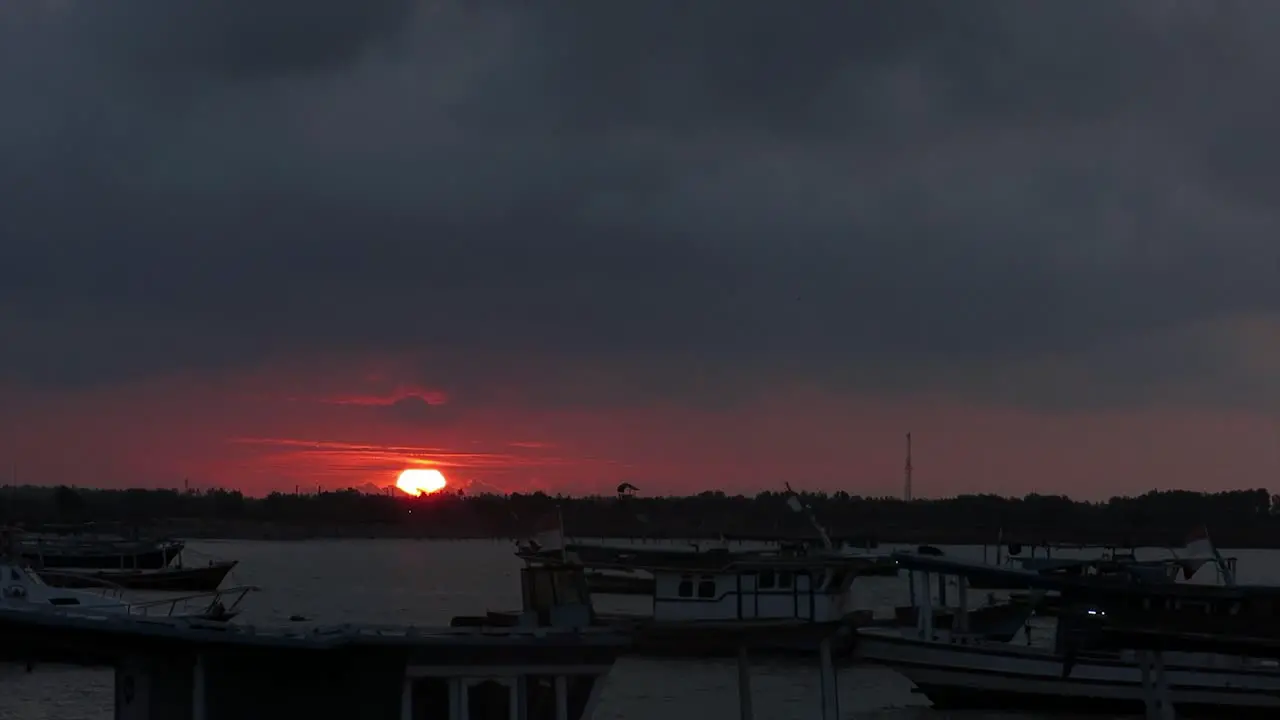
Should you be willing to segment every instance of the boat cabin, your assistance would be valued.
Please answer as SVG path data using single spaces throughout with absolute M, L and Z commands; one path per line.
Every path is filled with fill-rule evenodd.
M 723 566 L 646 568 L 654 577 L 652 601 L 654 620 L 666 621 L 803 620 L 817 622 L 832 622 L 841 620 L 851 608 L 850 589 L 864 565 L 869 566 L 873 561 L 863 558 L 815 558 L 760 557 L 733 561 Z

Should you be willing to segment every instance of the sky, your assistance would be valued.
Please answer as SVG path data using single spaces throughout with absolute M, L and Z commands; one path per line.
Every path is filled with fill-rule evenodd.
M 915 495 L 1062 493 L 1090 499 L 1170 487 L 1209 490 L 1269 486 L 1280 470 L 1280 144 L 1278 5 L 1254 2 L 812 1 L 801 13 L 773 0 L 534 3 L 512 0 L 265 0 L 218 2 L 50 0 L 0 5 L 0 458 L 20 482 L 111 487 L 227 487 L 249 491 L 388 486 L 405 467 L 438 467 L 458 490 L 605 493 L 627 480 L 646 494 L 800 488 L 885 496 L 902 493 L 905 433 L 913 433 Z

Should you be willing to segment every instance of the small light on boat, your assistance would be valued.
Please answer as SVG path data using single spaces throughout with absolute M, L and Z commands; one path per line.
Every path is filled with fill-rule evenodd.
M 1103 611 L 1091 609 L 1087 611 L 1087 615 L 1098 616 L 1104 616 L 1107 614 Z

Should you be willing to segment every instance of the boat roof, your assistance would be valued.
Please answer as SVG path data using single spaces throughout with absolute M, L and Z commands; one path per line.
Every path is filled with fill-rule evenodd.
M 630 642 L 626 636 L 606 628 L 507 627 L 497 628 L 469 627 L 428 627 L 350 624 L 326 626 L 300 624 L 272 627 L 263 627 L 181 618 L 158 618 L 124 614 L 37 607 L 0 607 L 0 626 L 10 627 L 19 626 L 92 632 L 167 640 L 199 645 L 236 645 L 325 650 L 338 648 L 394 645 L 412 647 L 462 645 L 585 645 L 606 647 L 625 646 Z
M 1192 597 L 1207 599 L 1227 599 L 1271 595 L 1280 596 L 1280 586 L 1264 585 L 1237 585 L 1229 587 L 1188 583 L 1143 583 L 1136 574 L 1131 581 L 1111 578 L 1064 576 L 937 556 L 921 555 L 917 553 L 898 552 L 893 554 L 893 560 L 903 569 L 964 577 L 998 583 L 1004 587 L 1024 587 L 1028 589 L 1052 590 L 1086 596 L 1115 595 Z
M 1187 559 L 1179 558 L 1164 558 L 1152 560 L 1144 560 L 1105 558 L 1036 558 L 1026 560 L 1023 564 L 1024 568 L 1031 568 L 1039 572 L 1078 567 L 1083 568 L 1091 567 L 1106 568 L 1156 568 L 1177 565 Z
M 1280 660 L 1280 639 L 1264 637 L 1188 632 L 1170 629 L 1118 627 L 1104 627 L 1094 631 L 1091 646 L 1100 649 L 1153 650 L 1214 653 Z
M 892 557 L 886 554 L 853 554 L 834 552 L 811 552 L 804 555 L 794 555 L 771 553 L 685 553 L 680 556 L 644 556 L 620 555 L 614 558 L 575 558 L 570 556 L 568 564 L 586 568 L 606 570 L 644 571 L 658 573 L 738 574 L 745 572 L 774 571 L 806 571 L 839 570 L 861 572 L 896 570 L 897 566 Z M 539 556 L 530 559 L 558 561 L 558 557 Z

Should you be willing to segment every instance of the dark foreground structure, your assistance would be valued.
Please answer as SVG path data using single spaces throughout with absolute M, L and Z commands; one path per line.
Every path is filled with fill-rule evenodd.
M 115 719 L 122 720 L 276 720 L 287 717 L 381 720 L 445 719 L 454 720 L 572 720 L 590 715 L 602 680 L 627 642 L 615 634 L 584 629 L 514 628 L 496 631 L 349 626 L 268 630 L 222 624 L 0 608 L 3 658 L 38 670 L 40 661 L 115 667 Z

